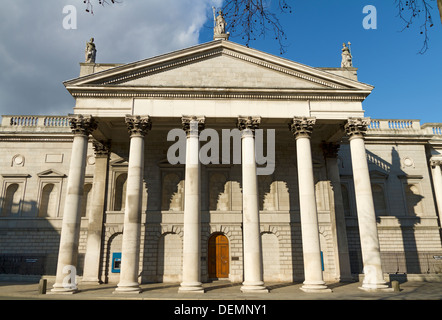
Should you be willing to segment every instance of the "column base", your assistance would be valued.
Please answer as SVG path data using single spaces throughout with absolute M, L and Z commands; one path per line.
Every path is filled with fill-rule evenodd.
M 48 291 L 47 294 L 74 294 L 79 292 L 78 288 L 76 286 L 74 287 L 70 287 L 56 284 L 55 283 L 51 291 Z
M 379 291 L 386 292 L 393 292 L 394 290 L 394 289 L 389 287 L 386 283 L 372 284 L 365 284 L 363 283 L 361 287 L 357 287 L 360 289 L 369 292 L 381 292 Z
M 203 286 L 202 288 L 202 283 L 198 282 L 194 282 L 192 283 L 181 283 L 181 285 L 179 288 L 178 292 L 181 293 L 205 293 Z
M 269 293 L 269 290 L 264 286 L 264 282 L 260 281 L 258 282 L 244 282 L 241 288 L 240 289 L 242 293 Z
M 83 278 L 81 281 L 82 284 L 99 285 L 103 284 L 102 283 L 102 281 L 99 281 L 101 280 L 95 278 L 91 278 L 87 279 L 88 278 Z
M 124 294 L 138 294 L 142 292 L 141 288 L 140 288 L 138 283 L 134 283 L 132 284 L 119 284 L 113 293 Z
M 301 290 L 308 293 L 330 293 L 333 291 L 327 287 L 323 281 L 319 281 L 317 282 L 304 282 L 302 287 L 299 289 Z

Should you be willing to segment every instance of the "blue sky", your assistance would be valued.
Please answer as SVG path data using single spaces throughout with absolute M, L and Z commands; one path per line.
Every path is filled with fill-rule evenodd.
M 122 4 L 95 8 L 95 15 L 85 14 L 83 0 L 50 0 L 40 1 L 18 0 L 2 0 L 2 7 L 7 9 L 0 12 L 0 105 L 0 114 L 64 115 L 71 112 L 74 102 L 62 83 L 79 75 L 79 63 L 84 60 L 85 42 L 94 36 L 98 49 L 97 62 L 108 63 L 127 63 L 151 57 L 159 54 L 210 41 L 212 37 L 211 5 L 220 5 L 221 0 L 123 0 Z M 363 104 L 367 116 L 374 118 L 419 119 L 423 122 L 442 122 L 441 82 L 438 77 L 442 74 L 442 26 L 438 15 L 436 1 L 429 0 L 434 4 L 434 27 L 430 29 L 430 49 L 423 55 L 418 54 L 423 42 L 418 23 L 408 30 L 401 32 L 404 25 L 398 17 L 395 0 L 302 0 L 288 0 L 294 12 L 280 17 L 288 38 L 289 47 L 282 57 L 314 67 L 340 67 L 342 42 L 351 42 L 354 64 L 358 69 L 359 81 L 375 86 L 374 91 Z M 365 16 L 362 11 L 366 5 L 374 5 L 377 10 L 377 30 L 365 30 L 361 24 Z M 73 30 L 64 30 L 62 23 L 65 16 L 62 12 L 65 5 L 74 5 L 77 9 L 77 28 Z M 270 34 L 266 39 L 252 42 L 250 47 L 280 56 L 279 47 Z M 229 39 L 242 44 L 243 39 L 233 36 Z M 267 0 L 274 5 L 278 0 Z
M 403 32 L 404 24 L 397 16 L 398 12 L 394 0 L 377 0 L 373 1 L 363 0 L 312 0 L 304 1 L 288 0 L 292 5 L 293 13 L 280 16 L 288 38 L 289 46 L 282 57 L 315 67 L 340 67 L 342 43 L 351 41 L 354 65 L 358 70 L 359 81 L 375 86 L 372 94 L 363 103 L 367 116 L 373 118 L 420 119 L 422 123 L 431 122 L 442 122 L 442 80 L 442 27 L 434 0 L 434 26 L 430 31 L 429 49 L 424 55 L 418 54 L 423 44 L 423 40 L 418 23 Z M 374 5 L 377 10 L 377 30 L 363 28 L 362 21 L 367 15 L 362 12 L 365 5 Z M 279 55 L 279 45 L 269 36 L 264 40 L 253 42 L 249 45 L 256 49 Z M 206 40 L 211 36 L 204 33 L 200 36 L 202 41 Z M 233 37 L 232 41 L 241 43 L 242 39 Z

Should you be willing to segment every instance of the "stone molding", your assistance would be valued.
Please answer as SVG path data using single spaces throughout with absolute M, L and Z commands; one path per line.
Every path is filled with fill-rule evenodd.
M 151 131 L 152 125 L 151 120 L 149 116 L 138 116 L 126 115 L 126 116 L 125 120 L 130 137 L 137 136 L 139 136 L 144 137 L 147 133 L 150 129 Z
M 371 123 L 371 122 L 370 118 L 349 118 L 347 122 L 344 126 L 344 127 L 346 134 L 351 138 L 349 139 L 356 137 L 363 138 L 366 134 L 368 127 Z
M 76 135 L 89 136 L 92 132 L 98 128 L 98 124 L 95 119 L 91 116 L 77 115 L 71 115 L 67 118 L 69 118 L 69 123 L 73 134 Z
M 316 118 L 312 117 L 294 117 L 292 123 L 289 124 L 289 128 L 290 130 L 293 134 L 296 139 L 303 137 L 306 138 L 310 138 L 313 131 L 313 128 L 316 122 Z
M 194 92 L 178 92 L 174 90 L 182 90 L 182 88 L 168 88 L 168 92 L 159 92 L 165 90 L 162 88 L 156 88 L 158 92 L 138 92 L 132 90 L 132 87 L 129 92 L 121 92 L 126 90 L 123 86 L 119 92 L 73 92 L 72 95 L 75 98 L 89 98 L 93 97 L 100 98 L 162 98 L 185 99 L 220 99 L 257 100 L 300 100 L 323 101 L 331 100 L 336 101 L 364 101 L 366 97 L 360 94 L 335 95 L 319 93 L 315 94 L 305 94 L 305 92 L 297 92 L 295 89 L 285 93 L 280 92 L 266 92 L 262 90 L 252 90 L 237 92 L 220 93 L 206 92 L 208 88 L 200 88 Z

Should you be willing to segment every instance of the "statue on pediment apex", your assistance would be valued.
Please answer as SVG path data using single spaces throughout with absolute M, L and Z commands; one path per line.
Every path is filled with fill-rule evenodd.
M 215 9 L 216 8 L 213 8 L 214 18 L 214 39 L 224 39 L 228 40 L 229 36 L 229 35 L 228 31 L 226 34 L 226 28 L 227 24 L 223 14 L 221 10 L 218 12 L 218 16 L 216 16 Z

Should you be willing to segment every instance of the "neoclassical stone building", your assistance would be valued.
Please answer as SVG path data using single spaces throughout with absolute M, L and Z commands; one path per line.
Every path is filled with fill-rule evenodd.
M 76 291 L 75 283 L 66 282 L 67 275 L 74 270 L 82 281 L 116 283 L 116 293 L 139 292 L 141 282 L 178 282 L 180 292 L 204 292 L 204 283 L 216 278 L 242 283 L 241 291 L 267 292 L 266 283 L 302 281 L 304 291 L 328 291 L 328 282 L 353 280 L 363 273 L 362 288 L 369 290 L 388 288 L 387 273 L 434 275 L 442 272 L 441 222 L 442 198 L 442 124 L 420 124 L 418 120 L 375 120 L 367 118 L 362 103 L 374 88 L 358 81 L 356 67 L 314 68 L 239 45 L 220 37 L 210 42 L 129 64 L 82 63 L 80 77 L 65 82 L 66 88 L 75 99 L 73 114 L 68 116 L 3 116 L 0 133 L 0 273 L 55 275 L 54 293 Z

